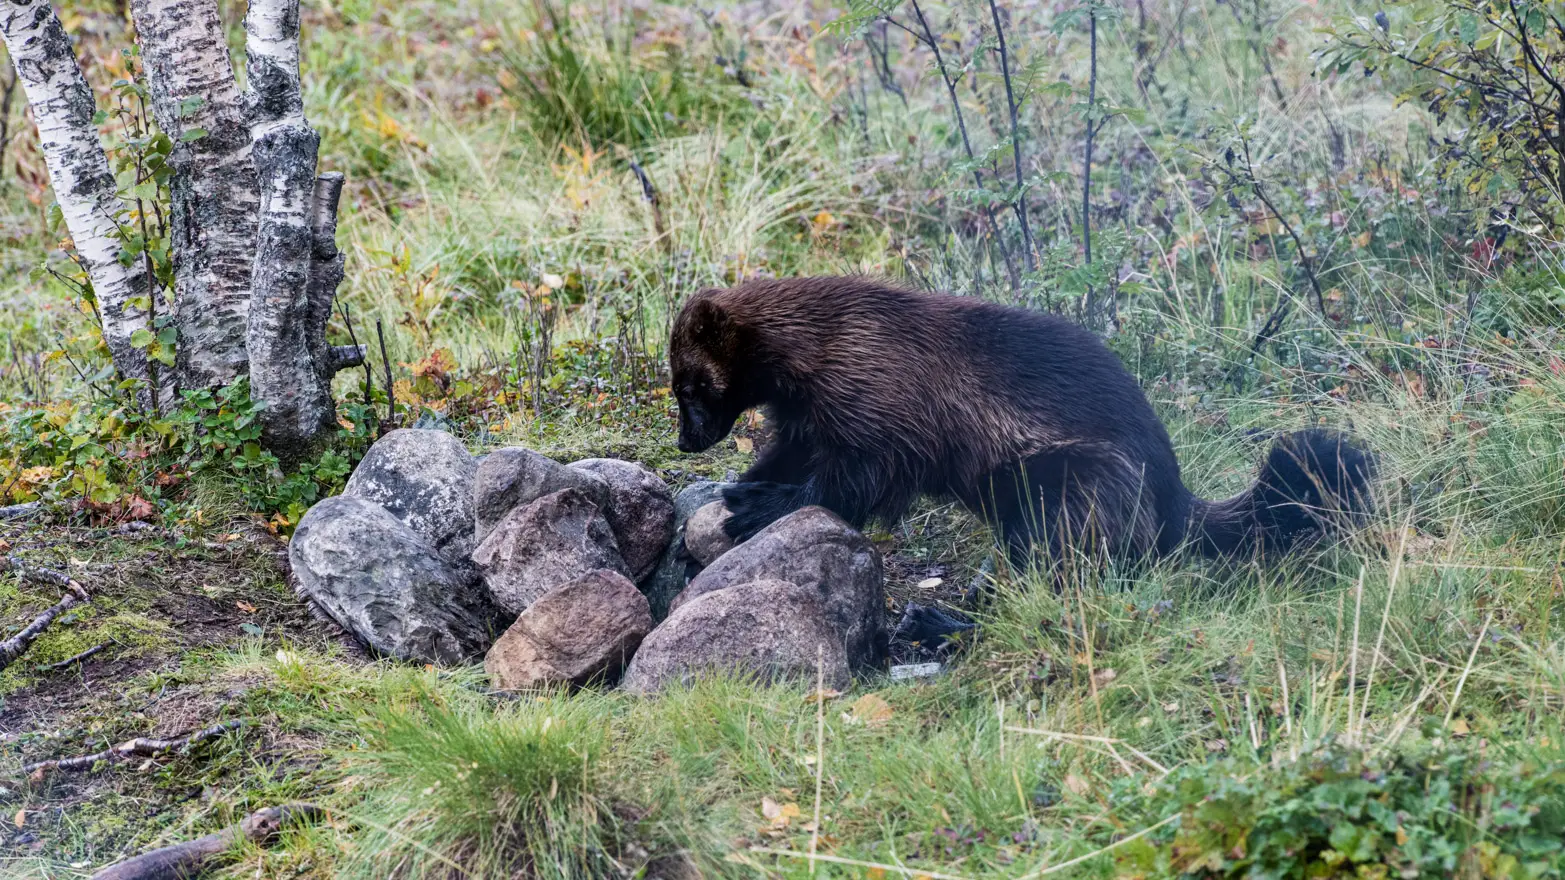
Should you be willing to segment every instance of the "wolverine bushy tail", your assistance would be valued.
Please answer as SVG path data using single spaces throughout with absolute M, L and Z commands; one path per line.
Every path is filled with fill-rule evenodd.
M 1374 470 L 1373 458 L 1342 435 L 1312 429 L 1282 436 L 1275 442 L 1254 484 L 1243 493 L 1221 501 L 1193 501 L 1188 536 L 1209 556 L 1249 555 L 1258 552 L 1268 557 L 1283 554 L 1298 546 L 1361 523 L 1371 511 L 1370 481 Z

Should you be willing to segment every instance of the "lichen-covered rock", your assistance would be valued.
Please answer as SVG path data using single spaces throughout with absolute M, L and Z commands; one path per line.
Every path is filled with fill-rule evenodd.
M 669 488 L 655 473 L 639 464 L 615 459 L 589 459 L 571 463 L 569 467 L 596 475 L 608 483 L 609 495 L 605 515 L 615 534 L 621 554 L 632 574 L 632 579 L 639 582 L 651 574 L 674 532 L 674 506 Z
M 581 490 L 601 510 L 607 510 L 610 498 L 610 486 L 602 477 L 584 470 L 569 468 L 539 453 L 520 447 L 498 449 L 486 455 L 477 467 L 473 489 L 477 543 L 483 543 L 490 533 L 512 510 L 526 505 L 544 496 L 569 488 Z
M 566 683 L 581 686 L 597 680 L 611 680 L 619 674 L 653 625 L 646 598 L 627 578 L 615 572 L 600 569 L 550 591 L 529 606 L 491 648 L 484 663 L 497 688 L 512 690 Z
M 598 569 L 605 569 L 629 576 L 612 531 L 598 504 L 583 490 L 570 488 L 550 493 L 510 512 L 488 535 L 472 555 L 498 607 L 516 615 L 551 590 Z
M 793 679 L 815 684 L 818 667 L 828 688 L 845 689 L 851 678 L 841 636 L 829 621 L 817 590 L 779 581 L 759 581 L 708 593 L 683 604 L 645 638 L 625 673 L 622 686 L 633 693 L 651 693 L 673 684 L 687 684 L 703 674 L 749 674 L 765 681 Z
M 475 547 L 473 489 L 478 466 L 461 442 L 450 434 L 438 430 L 402 429 L 391 431 L 374 443 L 349 479 L 343 494 L 377 504 L 401 521 L 450 562 L 465 562 Z
M 686 524 L 684 536 L 686 547 L 692 557 L 702 566 L 708 566 L 734 546 L 733 540 L 723 528 L 729 516 L 729 512 L 723 501 L 719 500 L 708 503 L 696 510 Z
M 701 566 L 687 551 L 684 541 L 686 526 L 690 517 L 700 508 L 713 501 L 720 499 L 720 492 L 731 483 L 704 481 L 689 485 L 674 496 L 674 532 L 652 575 L 640 584 L 648 597 L 654 620 L 661 621 L 668 615 L 671 603 L 685 588 L 695 570 Z
M 342 627 L 379 654 L 430 663 L 455 664 L 480 659 L 511 620 L 496 608 L 472 566 L 454 564 L 438 555 L 411 527 L 376 503 L 358 497 L 340 496 L 320 501 L 303 517 L 289 544 L 289 558 L 299 590 Z
M 822 507 L 806 507 L 772 523 L 754 537 L 723 554 L 693 578 L 671 605 L 671 613 L 705 594 L 760 580 L 780 580 L 817 590 L 831 622 L 843 636 L 849 662 L 855 668 L 880 662 L 885 648 L 884 619 L 885 605 L 881 559 L 866 537 Z

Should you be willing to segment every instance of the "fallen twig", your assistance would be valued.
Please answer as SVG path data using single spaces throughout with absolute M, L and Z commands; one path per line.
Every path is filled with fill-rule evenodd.
M 0 521 L 7 520 L 28 518 L 42 511 L 43 507 L 42 502 L 35 501 L 5 506 L 0 506 Z
M 80 594 L 80 599 L 86 599 L 85 593 L 81 588 L 69 575 L 56 569 L 30 563 L 13 555 L 0 556 L 0 572 L 12 572 L 24 579 L 60 587 Z
M 67 575 L 56 570 L 29 564 L 13 556 L 0 556 L 0 572 L 11 571 L 21 577 L 63 587 L 68 592 L 61 600 L 42 613 L 20 632 L 0 644 L 0 670 L 4 670 L 27 651 L 37 638 L 62 614 L 77 605 L 89 601 L 89 597 L 83 588 Z
M 57 662 L 38 666 L 38 672 L 47 672 L 68 667 L 86 660 L 104 649 L 108 643 L 101 643 L 73 656 Z
M 24 766 L 23 772 L 30 777 L 52 770 L 69 771 L 88 771 L 101 761 L 112 763 L 133 756 L 154 757 L 176 751 L 185 752 L 195 745 L 241 727 L 244 723 L 238 719 L 210 726 L 184 737 L 169 739 L 135 738 L 97 753 L 73 758 L 54 759 L 38 762 Z
M 287 826 L 318 820 L 325 813 L 320 807 L 310 804 L 295 804 L 262 809 L 252 813 L 237 825 L 210 835 L 151 851 L 105 868 L 92 875 L 92 880 L 185 880 L 195 877 L 214 866 L 217 860 L 233 852 L 235 844 L 242 840 L 266 846 Z

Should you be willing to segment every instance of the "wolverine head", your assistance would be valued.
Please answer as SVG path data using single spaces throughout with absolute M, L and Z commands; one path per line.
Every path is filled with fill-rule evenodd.
M 679 407 L 679 450 L 690 453 L 706 450 L 728 435 L 740 415 L 757 402 L 744 379 L 747 372 L 740 359 L 754 353 L 744 351 L 746 332 L 712 296 L 717 291 L 703 290 L 687 302 L 674 323 L 669 349 L 673 391 Z

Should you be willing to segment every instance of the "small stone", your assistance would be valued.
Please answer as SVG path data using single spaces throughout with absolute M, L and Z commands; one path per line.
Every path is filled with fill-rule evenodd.
M 829 621 L 817 590 L 779 581 L 758 581 L 708 593 L 684 604 L 644 639 L 625 673 L 622 686 L 630 692 L 648 694 L 671 685 L 688 684 L 704 674 L 752 675 L 765 682 L 789 679 L 814 684 L 819 669 L 826 687 L 841 690 L 849 687 L 850 675 L 840 635 Z
M 400 520 L 449 561 L 465 562 L 475 546 L 473 492 L 478 466 L 459 439 L 441 430 L 400 429 L 390 432 L 374 443 L 349 479 L 342 495 L 361 498 L 379 505 Z
M 298 589 L 329 617 L 381 655 L 428 663 L 458 664 L 481 657 L 510 620 L 495 607 L 472 566 L 455 565 L 442 558 L 413 529 L 378 504 L 353 496 L 338 496 L 320 501 L 303 517 L 288 546 L 289 559 Z
M 639 582 L 651 574 L 674 532 L 674 504 L 668 486 L 652 471 L 636 463 L 614 459 L 588 459 L 572 463 L 568 467 L 593 474 L 607 482 L 609 493 L 605 515 L 616 536 L 617 543 L 634 580 Z
M 655 621 L 661 621 L 668 615 L 670 604 L 685 588 L 689 581 L 691 570 L 699 568 L 699 564 L 689 553 L 685 546 L 685 530 L 689 519 L 695 511 L 720 497 L 720 492 L 730 484 L 704 481 L 687 486 L 674 496 L 674 532 L 652 575 L 640 584 L 647 595 Z
M 520 447 L 497 449 L 484 457 L 477 467 L 473 489 L 477 543 L 483 543 L 490 533 L 511 511 L 552 493 L 569 488 L 581 489 L 600 510 L 607 509 L 610 498 L 610 488 L 607 482 L 597 475 L 583 470 L 569 468 L 539 453 Z
M 686 589 L 673 601 L 670 612 L 707 593 L 760 580 L 786 581 L 818 591 L 828 616 L 843 636 L 849 662 L 854 667 L 877 664 L 885 650 L 884 599 L 881 558 L 866 538 L 823 507 L 807 507 L 774 522 L 750 539 L 722 555 L 690 581 Z
M 484 663 L 497 688 L 512 690 L 567 683 L 581 687 L 599 679 L 611 680 L 619 674 L 653 625 L 645 596 L 622 574 L 600 569 L 550 591 L 531 604 L 491 648 Z
M 520 614 L 548 591 L 601 568 L 628 575 L 611 530 L 598 505 L 582 490 L 570 488 L 548 494 L 510 512 L 487 536 L 473 556 L 498 607 L 513 614 Z
M 691 555 L 703 566 L 708 566 L 734 546 L 733 539 L 725 532 L 723 527 L 730 514 L 723 501 L 719 500 L 708 503 L 697 510 L 685 525 L 685 544 Z

